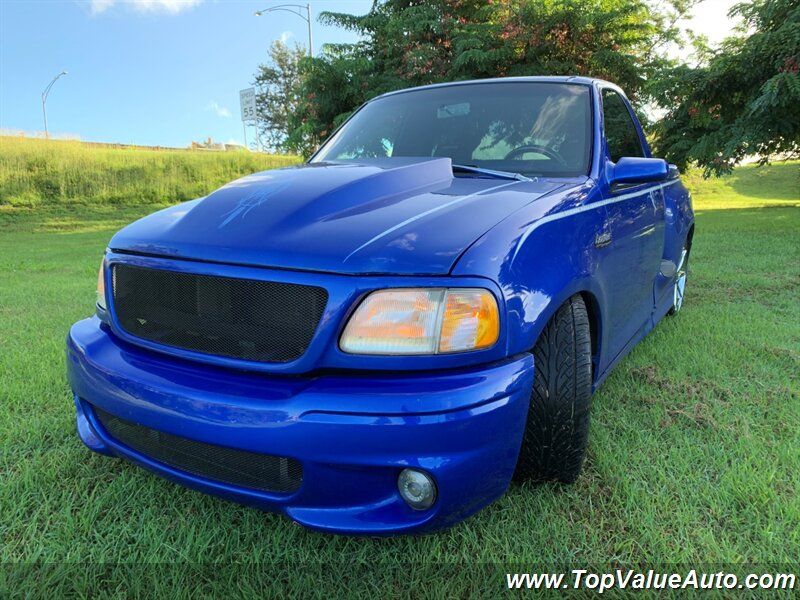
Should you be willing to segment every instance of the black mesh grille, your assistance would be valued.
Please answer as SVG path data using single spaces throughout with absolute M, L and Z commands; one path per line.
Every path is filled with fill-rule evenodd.
M 266 455 L 198 442 L 142 426 L 119 418 L 95 407 L 96 415 L 110 436 L 139 453 L 174 468 L 197 476 L 246 488 L 279 493 L 289 493 L 298 489 L 302 481 L 302 465 L 295 459 Z
M 123 329 L 134 336 L 162 344 L 200 352 L 253 361 L 282 363 L 297 359 L 304 353 L 314 334 L 327 302 L 327 291 L 321 287 L 175 272 L 118 264 L 113 266 L 113 291 L 116 316 Z

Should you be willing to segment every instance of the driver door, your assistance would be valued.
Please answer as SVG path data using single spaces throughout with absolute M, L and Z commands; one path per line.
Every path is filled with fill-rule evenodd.
M 598 248 L 598 269 L 605 285 L 608 308 L 608 352 L 603 354 L 613 360 L 640 331 L 650 325 L 654 304 L 653 290 L 663 251 L 664 237 L 664 195 L 659 184 L 647 183 L 632 185 L 618 185 L 608 189 L 606 197 L 611 201 L 605 208 L 604 230 L 599 234 L 595 244 Z M 614 89 L 602 89 L 603 122 L 606 144 L 606 159 L 616 163 L 621 157 L 650 157 L 646 151 L 627 102 Z

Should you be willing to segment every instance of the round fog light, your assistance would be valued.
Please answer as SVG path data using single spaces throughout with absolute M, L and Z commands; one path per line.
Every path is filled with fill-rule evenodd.
M 416 510 L 424 510 L 430 508 L 435 502 L 437 495 L 436 486 L 432 477 L 424 472 L 416 469 L 404 469 L 400 474 L 398 478 L 398 488 L 401 496 L 410 507 Z

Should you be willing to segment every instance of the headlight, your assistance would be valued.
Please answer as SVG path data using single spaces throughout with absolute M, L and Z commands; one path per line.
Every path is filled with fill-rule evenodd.
M 96 303 L 101 309 L 106 310 L 105 288 L 104 271 L 104 258 L 101 262 L 100 268 L 98 274 L 96 296 Z
M 340 347 L 345 352 L 355 354 L 394 355 L 419 355 L 458 352 L 488 348 L 496 342 L 499 336 L 499 314 L 496 300 L 488 290 L 460 288 L 446 289 L 434 288 L 381 290 L 371 293 L 359 306 L 350 319 L 340 340 Z

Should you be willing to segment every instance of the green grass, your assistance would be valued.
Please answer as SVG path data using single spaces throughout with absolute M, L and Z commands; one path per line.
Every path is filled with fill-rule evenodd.
M 707 181 L 690 174 L 697 219 L 686 305 L 678 317 L 665 319 L 617 368 L 594 398 L 589 456 L 583 475 L 574 486 L 515 486 L 496 504 L 448 531 L 422 537 L 356 539 L 311 533 L 280 516 L 249 509 L 182 488 L 123 462 L 89 453 L 75 437 L 72 400 L 64 376 L 63 339 L 71 323 L 91 313 L 97 264 L 114 227 L 150 210 L 142 205 L 110 210 L 105 203 L 36 208 L 7 215 L 0 225 L 0 556 L 0 580 L 19 592 L 55 596 L 71 588 L 88 595 L 256 595 L 270 598 L 293 583 L 310 596 L 359 590 L 469 597 L 479 588 L 488 594 L 501 592 L 506 568 L 543 569 L 620 564 L 652 567 L 755 564 L 797 572 L 800 544 L 800 165 L 793 163 L 763 168 L 743 167 L 726 179 Z
M 13 214 L 10 208 L 54 207 L 79 210 L 82 205 L 117 207 L 124 204 L 161 205 L 166 202 L 184 201 L 201 196 L 241 175 L 298 162 L 297 157 L 257 154 L 244 151 L 234 152 L 212 152 L 200 150 L 156 150 L 144 148 L 115 148 L 70 141 L 58 141 L 6 136 L 0 136 L 0 207 Z

